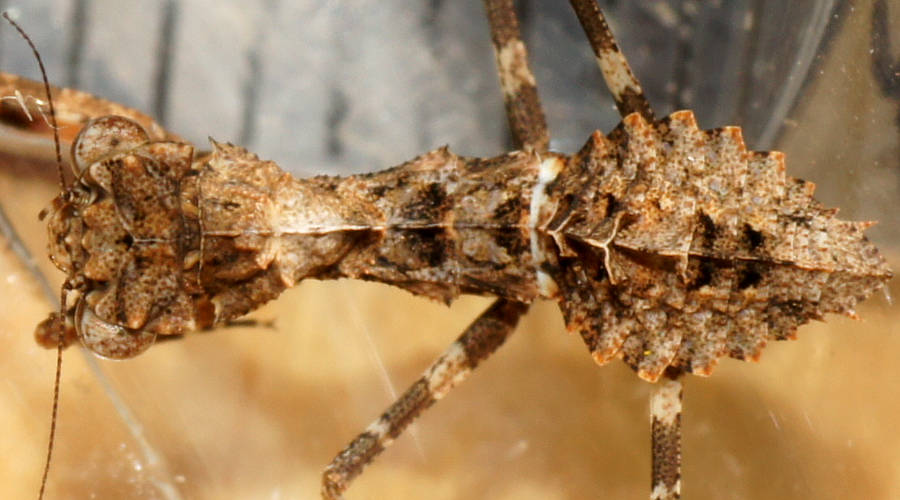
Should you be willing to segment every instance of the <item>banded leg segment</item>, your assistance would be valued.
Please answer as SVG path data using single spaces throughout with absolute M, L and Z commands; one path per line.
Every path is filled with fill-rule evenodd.
M 506 339 L 515 328 L 519 319 L 528 308 L 527 304 L 505 300 L 497 300 L 468 327 L 465 331 L 423 374 L 410 388 L 361 434 L 336 456 L 325 470 L 322 479 L 322 497 L 328 500 L 340 499 L 352 480 L 380 453 L 421 413 L 443 397 L 454 387 L 466 379 L 479 363 L 493 353 Z
M 510 128 L 516 148 L 542 152 L 547 150 L 549 143 L 549 136 L 544 114 L 537 91 L 536 81 L 528 63 L 526 46 L 522 40 L 518 21 L 512 0 L 485 0 L 485 2 L 505 105 Z
M 340 499 L 352 480 L 380 453 L 420 414 L 464 380 L 479 363 L 490 355 L 505 341 L 527 309 L 527 304 L 501 299 L 497 300 L 469 326 L 466 330 L 422 376 L 374 422 L 335 457 L 322 474 L 322 497 L 327 500 Z M 536 82 L 527 62 L 527 51 L 521 38 L 518 21 L 511 0 L 485 0 L 507 115 L 515 147 L 540 153 L 547 150 L 549 138 L 545 119 L 536 88 Z
M 651 500 L 672 500 L 680 498 L 681 480 L 681 432 L 682 386 L 680 372 L 667 373 L 654 387 L 650 400 L 652 467 L 652 480 Z M 655 116 L 638 80 L 634 75 L 624 55 L 621 51 L 606 21 L 595 0 L 569 0 L 591 44 L 607 86 L 614 98 L 622 118 L 632 113 L 639 112 L 648 123 L 655 123 Z
M 672 500 L 680 498 L 681 435 L 682 383 L 679 375 L 665 376 L 654 386 L 650 401 L 650 406 L 652 433 L 652 483 L 651 500 Z
M 633 73 L 624 55 L 621 51 L 606 21 L 595 0 L 569 0 L 583 28 L 593 50 L 607 86 L 614 98 L 622 118 L 634 112 L 639 112 L 648 122 L 653 123 L 655 119 L 650 103 L 644 94 L 641 85 Z

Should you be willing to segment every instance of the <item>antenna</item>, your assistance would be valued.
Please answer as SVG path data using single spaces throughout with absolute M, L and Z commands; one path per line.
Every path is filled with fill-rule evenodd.
M 31 39 L 19 25 L 9 16 L 8 12 L 3 12 L 2 16 L 17 30 L 20 35 L 27 43 L 31 49 L 38 63 L 48 103 L 49 103 L 51 127 L 53 129 L 55 153 L 56 157 L 58 177 L 60 182 L 60 186 L 64 191 L 69 189 L 64 176 L 60 142 L 58 128 L 51 90 L 42 59 L 37 49 Z
M 60 313 L 57 317 L 57 354 L 50 428 L 47 451 L 38 498 L 42 500 L 46 487 L 55 439 L 58 415 L 62 357 L 64 338 L 64 325 L 65 289 L 62 290 L 60 300 Z M 7 12 L 3 12 L 2 17 L 12 25 L 29 45 L 38 62 L 50 111 L 51 127 L 53 131 L 55 152 L 60 186 L 66 192 L 69 188 L 64 176 L 59 135 L 54 106 L 50 87 L 43 62 L 39 53 L 31 39 L 19 25 L 11 19 Z

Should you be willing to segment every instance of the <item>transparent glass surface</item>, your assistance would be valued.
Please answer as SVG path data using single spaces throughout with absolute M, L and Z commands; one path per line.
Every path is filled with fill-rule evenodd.
M 360 172 L 388 167 L 445 144 L 460 155 L 494 155 L 508 148 L 506 123 L 481 1 L 103 1 L 31 0 L 5 2 L 42 50 L 51 82 L 91 92 L 153 114 L 173 131 L 203 147 L 208 136 L 241 144 L 297 174 Z M 64 354 L 57 441 L 46 498 L 241 499 L 317 498 L 322 467 L 425 369 L 490 301 L 467 296 L 448 308 L 378 284 L 304 282 L 251 317 L 274 322 L 274 328 L 232 328 L 161 345 L 128 362 L 98 361 L 74 348 Z M 741 124 L 749 147 L 787 152 L 789 174 L 818 183 L 817 198 L 849 219 L 882 221 L 868 233 L 898 268 L 898 143 L 900 35 L 900 1 L 747 1 L 729 2 L 608 2 L 604 7 L 615 33 L 660 116 L 683 106 L 694 109 L 703 128 Z M 555 304 L 538 303 L 506 345 L 465 383 L 430 410 L 352 485 L 348 498 L 513 499 L 646 498 L 649 492 L 648 386 L 619 361 L 598 368 L 578 337 L 567 335 Z M 802 328 L 796 341 L 770 343 L 758 364 L 724 359 L 710 378 L 689 377 L 685 384 L 683 497 L 688 498 L 895 498 L 900 496 L 900 434 L 896 433 L 900 381 L 898 309 L 880 293 L 859 307 L 860 322 L 838 316 Z M 37 279 L 14 252 L 11 239 L 1 247 L 0 268 L 0 498 L 36 497 L 49 425 L 55 355 L 33 343 L 32 329 L 52 308 Z M 521 1 L 524 31 L 557 151 L 574 152 L 596 128 L 607 132 L 619 121 L 582 33 L 565 2 Z M 57 191 L 52 169 L 5 156 L 0 165 L 0 203 L 41 271 L 56 288 L 62 276 L 46 259 L 46 232 L 36 216 Z M 29 49 L 4 25 L 0 29 L 0 70 L 37 77 Z

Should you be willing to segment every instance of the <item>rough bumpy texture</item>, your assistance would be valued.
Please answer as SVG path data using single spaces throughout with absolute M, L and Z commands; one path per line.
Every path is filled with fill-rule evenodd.
M 51 259 L 69 275 L 66 284 L 65 337 L 69 343 L 77 337 L 99 354 L 116 358 L 135 356 L 149 346 L 157 335 L 180 334 L 237 318 L 279 295 L 285 289 L 306 278 L 327 279 L 345 277 L 382 281 L 447 303 L 461 293 L 499 294 L 526 303 L 537 296 L 529 244 L 530 191 L 538 170 L 535 155 L 517 152 L 487 160 L 461 158 L 441 148 L 393 169 L 367 175 L 299 180 L 241 148 L 215 143 L 211 154 L 194 159 L 192 146 L 171 142 L 152 142 L 138 124 L 117 116 L 91 121 L 80 134 L 73 149 L 78 182 L 53 202 L 48 223 Z M 37 337 L 44 345 L 56 345 L 58 313 L 38 326 Z
M 562 292 L 561 305 L 568 327 L 581 334 L 599 364 L 620 356 L 645 379 L 653 381 L 669 366 L 696 374 L 709 375 L 719 357 L 726 355 L 741 359 L 756 359 L 769 339 L 794 338 L 796 327 L 829 312 L 851 314 L 856 303 L 882 287 L 891 274 L 876 248 L 862 234 L 870 224 L 841 221 L 812 198 L 813 184 L 785 176 L 782 153 L 747 151 L 737 127 L 700 131 L 691 112 L 682 110 L 653 125 L 631 113 L 607 138 L 596 132 L 547 192 L 559 205 L 547 231 L 563 233 L 567 245 L 555 271 Z
M 707 375 L 721 356 L 756 359 L 768 339 L 792 338 L 797 326 L 830 312 L 851 314 L 855 304 L 882 286 L 890 274 L 882 257 L 861 233 L 869 223 L 842 222 L 812 199 L 813 184 L 785 177 L 782 154 L 747 152 L 737 128 L 699 131 L 691 112 L 679 112 L 653 125 L 632 113 L 608 137 L 596 132 L 581 151 L 571 157 L 520 151 L 490 159 L 462 158 L 443 147 L 390 170 L 357 176 L 299 180 L 238 147 L 213 143 L 213 153 L 195 159 L 192 146 L 171 142 L 152 142 L 139 125 L 123 118 L 104 118 L 87 125 L 73 148 L 79 183 L 55 200 L 49 224 L 52 258 L 68 274 L 67 338 L 74 338 L 73 328 L 98 354 L 126 358 L 144 350 L 156 335 L 177 334 L 238 318 L 305 278 L 353 278 L 380 281 L 448 303 L 460 293 L 489 294 L 527 303 L 542 295 L 559 300 L 568 328 L 581 334 L 599 364 L 620 356 L 646 380 L 656 380 L 666 368 Z M 39 327 L 38 336 L 54 346 L 53 316 Z

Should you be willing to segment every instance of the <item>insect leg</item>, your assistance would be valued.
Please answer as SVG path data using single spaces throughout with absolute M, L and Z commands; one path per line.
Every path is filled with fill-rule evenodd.
M 872 69 L 876 80 L 884 95 L 895 99 L 900 98 L 900 81 L 897 77 L 900 72 L 900 61 L 894 61 L 890 53 L 891 43 L 891 36 L 890 29 L 888 24 L 889 20 L 886 3 L 882 0 L 876 0 L 873 5 L 871 37 Z
M 667 374 L 654 386 L 650 401 L 652 436 L 652 485 L 651 500 L 672 500 L 680 498 L 681 431 L 682 389 L 680 374 Z
M 681 420 L 682 386 L 679 373 L 667 373 L 666 377 L 654 387 L 650 402 L 651 419 L 652 479 L 651 500 L 668 500 L 680 498 L 681 438 Z M 651 106 L 607 24 L 595 0 L 570 0 L 595 54 L 606 83 L 615 100 L 622 117 L 638 111 L 648 122 L 654 123 L 655 119 Z
M 518 20 L 514 8 L 512 0 L 484 0 L 490 28 L 507 115 L 515 147 L 540 152 L 546 151 L 549 143 L 549 136 L 544 114 L 537 91 L 536 82 L 527 60 L 527 49 L 521 38 Z
M 613 96 L 622 117 L 637 111 L 650 123 L 655 121 L 653 112 L 649 102 L 645 95 L 639 82 L 633 73 L 624 55 L 621 51 L 606 21 L 595 0 L 569 0 L 584 30 L 593 50 L 607 86 Z
M 416 382 L 361 434 L 336 456 L 325 470 L 322 479 L 322 497 L 328 500 L 340 499 L 342 492 L 348 488 L 350 482 L 380 453 L 422 412 L 444 396 L 455 386 L 464 381 L 480 362 L 493 353 L 506 339 L 516 326 L 520 317 L 528 308 L 527 304 L 504 300 L 497 300 L 468 327 L 464 332 L 423 374 Z

